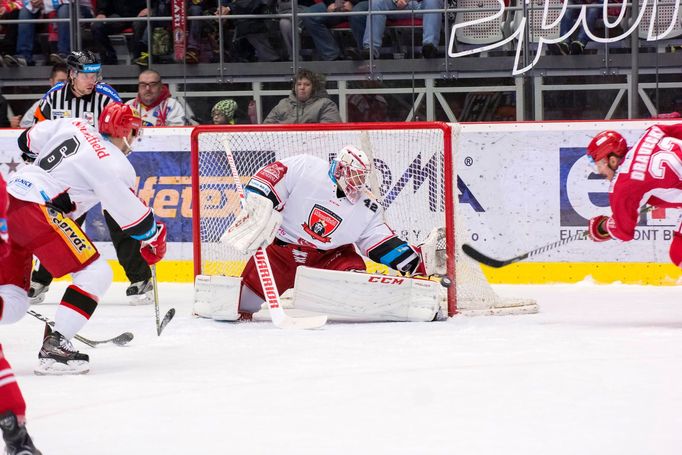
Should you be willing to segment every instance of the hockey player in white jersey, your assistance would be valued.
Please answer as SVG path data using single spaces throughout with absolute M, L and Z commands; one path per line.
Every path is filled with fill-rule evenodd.
M 428 248 L 410 245 L 398 237 L 385 221 L 382 207 L 367 190 L 366 184 L 371 168 L 370 160 L 362 150 L 350 145 L 343 148 L 330 164 L 322 159 L 307 155 L 300 155 L 274 162 L 257 171 L 245 187 L 246 197 L 245 205 L 234 223 L 223 237 L 223 241 L 242 252 L 253 253 L 259 246 L 266 246 L 278 290 L 281 294 L 295 285 L 296 269 L 300 266 L 339 271 L 366 271 L 365 262 L 355 248 L 372 260 L 405 274 L 425 276 L 445 271 L 445 251 L 436 252 L 436 239 L 430 238 Z M 264 298 L 253 256 L 242 273 L 242 285 L 238 309 L 241 319 L 249 319 L 251 314 L 259 310 Z M 386 320 L 413 320 L 396 314 L 386 314 Z M 429 310 L 422 318 L 433 319 L 436 311 Z M 399 311 L 410 306 L 408 301 Z M 344 274 L 350 277 L 359 274 Z M 441 229 L 437 235 L 444 235 Z
M 46 336 L 39 354 L 40 366 L 34 371 L 38 374 L 75 374 L 89 372 L 89 356 L 76 351 L 69 341 L 87 322 L 95 310 L 98 302 L 111 284 L 112 270 L 74 219 L 98 203 L 109 212 L 126 233 L 142 241 L 141 254 L 151 265 L 162 258 L 166 249 L 166 230 L 164 224 L 155 220 L 152 210 L 139 200 L 131 190 L 135 179 L 135 171 L 125 155 L 131 151 L 131 144 L 140 131 L 141 121 L 129 106 L 112 102 L 105 107 L 99 120 L 99 131 L 80 119 L 64 119 L 40 122 L 20 137 L 20 149 L 34 160 L 32 164 L 22 167 L 8 182 L 7 188 L 10 198 L 7 221 L 12 237 L 10 255 L 0 262 L 0 287 L 11 290 L 3 294 L 4 304 L 0 323 L 11 323 L 24 315 L 29 305 L 27 294 L 30 282 L 31 258 L 34 254 L 55 277 L 72 274 L 73 283 L 66 290 L 56 311 L 54 331 Z

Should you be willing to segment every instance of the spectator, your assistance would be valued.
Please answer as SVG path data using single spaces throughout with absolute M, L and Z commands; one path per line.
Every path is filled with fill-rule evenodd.
M 329 61 L 344 59 L 336 39 L 332 34 L 330 27 L 346 21 L 350 23 L 351 31 L 355 40 L 357 48 L 348 49 L 346 53 L 353 58 L 358 58 L 359 54 L 358 50 L 362 48 L 367 16 L 363 15 L 348 16 L 340 14 L 334 16 L 324 15 L 303 17 L 303 25 L 310 35 L 321 60 Z M 367 11 L 369 5 L 367 1 L 349 0 L 325 0 L 324 2 L 316 3 L 305 10 L 306 13 L 314 13 L 354 11 Z
M 207 21 L 197 20 L 187 20 L 187 26 L 189 30 L 185 55 L 185 62 L 191 64 L 199 63 L 202 45 L 202 33 L 207 25 Z M 172 43 L 168 22 L 152 22 L 152 55 L 161 57 L 172 52 Z M 147 66 L 149 57 L 148 49 L 149 35 L 146 22 L 139 22 L 141 31 L 140 39 L 136 38 L 135 63 L 141 66 Z M 215 6 L 216 0 L 187 0 L 187 16 L 202 16 L 206 10 Z M 158 0 L 152 2 L 152 16 L 156 17 L 172 15 L 170 0 Z M 138 16 L 147 16 L 148 12 L 145 8 Z M 147 0 L 140 0 L 145 6 Z
M 211 111 L 211 115 L 213 123 L 217 125 L 222 125 L 235 124 L 235 115 L 237 107 L 237 103 L 232 99 L 223 99 L 225 100 L 218 101 L 213 107 Z
M 124 21 L 118 21 L 112 22 L 109 21 L 105 22 L 92 22 L 91 29 L 94 41 L 100 45 L 103 49 L 101 56 L 102 64 L 109 65 L 114 65 L 118 63 L 118 58 L 108 35 L 119 34 L 124 30 L 132 27 L 134 31 L 133 42 L 137 43 L 141 40 L 146 26 L 145 22 L 139 21 L 132 22 Z M 108 18 L 135 17 L 146 16 L 147 12 L 146 7 L 146 0 L 129 0 L 125 1 L 117 0 L 98 0 L 96 4 L 96 19 Z
M 49 79 L 50 87 L 54 87 L 58 83 L 68 81 L 68 66 L 60 63 L 53 66 L 51 74 Z M 26 112 L 23 116 L 19 117 L 20 119 L 19 127 L 24 128 L 29 128 L 34 124 L 35 120 L 34 114 L 41 100 L 37 100 Z
M 324 78 L 309 70 L 302 68 L 297 72 L 293 85 L 292 94 L 278 103 L 271 111 L 262 123 L 280 123 L 289 124 L 312 123 L 330 123 L 341 122 L 339 111 L 337 106 L 327 95 L 324 85 Z
M 282 36 L 289 60 L 293 61 L 293 53 L 294 31 L 291 17 L 279 18 L 279 24 L 280 32 Z M 293 11 L 292 4 L 292 0 L 277 0 L 277 12 L 280 14 L 291 14 Z M 297 2 L 297 12 L 305 12 L 308 7 L 314 4 L 315 0 L 301 0 Z M 303 24 L 302 19 L 298 19 L 298 24 L 296 34 Z
M 138 78 L 138 94 L 136 98 L 126 103 L 139 112 L 144 127 L 155 126 L 182 126 L 187 124 L 185 110 L 180 102 L 172 98 L 168 88 L 162 81 L 160 73 L 154 70 L 148 69 L 141 72 Z
M 389 118 L 389 107 L 386 99 L 382 94 L 359 93 L 347 96 L 348 116 L 348 122 L 386 122 Z M 360 81 L 358 86 L 366 89 L 377 88 L 381 88 L 381 83 L 374 81 Z
M 9 106 L 7 101 L 5 97 L 0 93 L 0 128 L 6 128 L 11 126 L 10 119 L 9 110 Z
M 548 47 L 548 52 L 553 55 L 579 55 L 583 53 L 585 47 L 590 40 L 585 31 L 584 27 L 581 24 L 574 33 L 562 42 L 550 44 Z M 565 13 L 560 22 L 560 35 L 563 36 L 573 27 L 581 12 L 582 8 L 567 8 Z M 585 19 L 586 25 L 590 30 L 594 30 L 603 8 L 595 7 L 586 7 L 586 15 Z M 568 5 L 583 5 L 596 4 L 603 5 L 603 0 L 568 0 Z
M 443 18 L 442 13 L 430 13 L 422 15 L 423 23 L 422 56 L 427 59 L 437 57 Z M 371 0 L 370 11 L 413 10 L 419 10 L 444 9 L 444 4 L 443 0 Z M 381 46 L 387 18 L 386 14 L 372 14 L 371 19 L 371 27 L 366 27 L 363 39 L 363 57 L 368 59 L 371 51 L 373 58 L 379 58 L 380 54 L 379 50 Z M 401 16 L 391 16 L 395 18 L 409 18 L 409 14 Z
M 19 24 L 15 55 L 4 55 L 4 63 L 8 66 L 33 66 L 33 48 L 36 24 L 29 22 L 23 22 Z M 30 20 L 39 18 L 42 12 L 46 14 L 56 10 L 58 19 L 68 19 L 70 15 L 70 6 L 67 0 L 44 1 L 40 0 L 28 0 L 20 11 L 18 20 Z M 58 22 L 58 39 L 57 52 L 49 55 L 51 64 L 64 63 L 71 49 L 70 34 L 70 22 Z M 93 18 L 91 0 L 81 0 L 79 13 L 82 18 Z
M 17 24 L 4 24 L 0 26 L 0 32 L 4 35 L 4 39 L 0 40 L 0 52 L 2 55 L 15 53 L 15 44 L 17 40 Z M 16 0 L 0 0 L 0 20 L 14 20 L 18 19 L 20 11 L 23 5 L 22 1 Z M 2 61 L 0 58 L 0 66 L 2 66 Z
M 252 48 L 255 54 L 255 59 L 260 62 L 271 62 L 280 61 L 281 57 L 269 41 L 266 20 L 252 19 L 239 19 L 234 21 L 235 25 L 235 37 L 233 45 L 233 53 L 232 57 L 233 61 L 249 61 L 250 57 L 244 53 L 239 51 L 239 44 L 235 42 L 241 39 L 245 39 Z M 236 0 L 232 2 L 225 0 L 221 0 L 221 4 L 216 11 L 216 15 L 243 14 L 260 14 L 265 12 L 265 3 L 261 0 Z

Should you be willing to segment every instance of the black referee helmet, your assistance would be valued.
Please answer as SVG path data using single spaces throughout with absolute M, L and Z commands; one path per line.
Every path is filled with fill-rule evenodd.
M 69 68 L 78 72 L 89 73 L 98 73 L 101 69 L 101 63 L 97 55 L 90 51 L 73 51 L 66 57 L 66 63 Z

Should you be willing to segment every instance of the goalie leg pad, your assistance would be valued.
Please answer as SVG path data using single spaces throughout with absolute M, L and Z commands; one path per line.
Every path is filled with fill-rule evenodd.
M 338 316 L 342 319 L 360 321 L 403 321 L 426 322 L 436 319 L 441 309 L 441 287 L 438 283 L 423 279 L 319 269 L 301 266 L 297 269 L 293 301 L 293 308 Z
M 199 317 L 210 318 L 222 321 L 235 321 L 239 319 L 240 315 L 238 310 L 241 288 L 241 278 L 225 276 L 213 276 L 197 275 L 195 280 L 193 313 Z

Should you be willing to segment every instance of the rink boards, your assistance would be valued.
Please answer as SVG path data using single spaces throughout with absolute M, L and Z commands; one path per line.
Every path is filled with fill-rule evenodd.
M 631 144 L 651 122 L 635 121 L 612 122 L 561 122 L 474 124 L 454 125 L 453 149 L 457 178 L 453 181 L 459 201 L 458 216 L 463 222 L 463 238 L 488 255 L 505 259 L 584 230 L 590 217 L 608 212 L 608 183 L 593 173 L 585 156 L 585 146 L 596 132 L 606 129 L 619 130 Z M 486 274 L 493 283 L 526 283 L 577 282 L 589 277 L 599 282 L 614 282 L 656 284 L 674 284 L 680 277 L 680 269 L 669 263 L 667 253 L 672 229 L 676 226 L 679 214 L 677 210 L 656 210 L 642 216 L 635 241 L 625 243 L 613 241 L 597 244 L 587 240 L 579 240 L 535 258 L 501 269 L 485 269 Z M 137 193 L 167 223 L 169 234 L 169 250 L 166 259 L 158 265 L 159 279 L 166 281 L 191 281 L 193 277 L 191 235 L 190 128 L 147 128 L 143 138 L 130 158 L 138 173 Z M 99 210 L 92 210 L 85 228 L 114 268 L 116 280 L 126 281 L 108 241 L 108 234 Z M 15 142 L 20 130 L 0 130 L 0 172 L 6 177 L 19 167 L 21 159 Z M 403 175 L 405 170 L 395 169 L 393 175 Z

